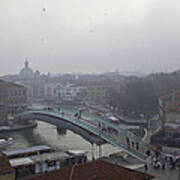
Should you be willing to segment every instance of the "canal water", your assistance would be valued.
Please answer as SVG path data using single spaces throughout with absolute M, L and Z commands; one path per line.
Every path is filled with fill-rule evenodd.
M 28 129 L 14 132 L 2 133 L 0 135 L 1 138 L 6 138 L 11 137 L 13 138 L 13 142 L 10 146 L 5 149 L 9 150 L 13 150 L 32 146 L 37 145 L 43 145 L 45 144 L 51 146 L 60 150 L 84 150 L 88 152 L 88 158 L 90 159 L 92 158 L 91 151 L 91 144 L 83 139 L 82 137 L 68 130 L 67 130 L 65 134 L 61 134 L 57 132 L 56 126 L 54 126 L 50 124 L 39 121 L 38 120 L 38 125 L 36 128 L 32 129 Z M 115 153 L 121 151 L 120 149 L 113 146 L 109 144 L 104 144 L 102 147 L 102 154 L 103 156 L 107 156 L 110 154 Z M 99 150 L 98 146 L 95 146 L 95 157 L 99 157 Z

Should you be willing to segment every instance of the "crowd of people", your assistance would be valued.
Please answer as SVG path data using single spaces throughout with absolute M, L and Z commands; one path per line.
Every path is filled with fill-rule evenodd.
M 149 167 L 152 167 L 157 170 L 160 169 L 161 169 L 165 170 L 166 168 L 171 169 L 175 169 L 178 165 L 178 159 L 174 158 L 176 157 L 170 156 L 166 156 L 163 158 L 161 157 L 160 159 L 160 151 L 155 151 L 155 155 L 151 155 L 151 151 L 149 149 L 147 152 L 146 150 L 146 154 L 148 157 L 148 161 L 145 165 L 144 163 L 144 169 L 147 171 Z
M 144 168 L 147 172 L 148 168 L 152 167 L 152 168 L 157 170 L 159 169 L 163 169 L 165 170 L 166 168 L 171 169 L 175 169 L 178 165 L 178 167 L 180 166 L 180 162 L 179 162 L 180 160 L 179 160 L 173 156 L 165 156 L 164 159 L 162 155 L 160 158 L 161 152 L 161 151 L 157 149 L 153 151 L 153 153 L 152 154 L 151 150 L 148 150 L 144 153 L 146 154 L 148 158 L 147 159 L 147 163 L 144 164 Z M 127 137 L 126 136 L 126 141 L 128 148 L 132 148 L 138 151 L 139 151 L 139 142 L 135 142 L 131 140 Z

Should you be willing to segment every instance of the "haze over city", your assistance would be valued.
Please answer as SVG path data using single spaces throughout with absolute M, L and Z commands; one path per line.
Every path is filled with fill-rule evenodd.
M 0 180 L 86 180 L 131 180 L 180 180 L 180 55 L 179 51 L 180 41 L 180 0 L 52 0 L 0 0 Z
M 163 71 L 173 71 L 179 69 L 180 65 L 179 54 L 179 45 L 180 35 L 179 37 L 180 23 L 179 21 L 180 13 L 179 9 L 180 5 L 180 1 L 176 0 L 130 0 L 126 1 L 118 0 L 93 0 L 89 1 L 77 0 L 60 0 L 45 1 L 27 0 L 5 0 L 0 2 L 0 57 L 1 61 L 0 72 L 1 75 L 9 73 L 14 74 L 18 72 L 23 67 L 24 59 L 27 57 L 33 69 L 39 69 L 43 72 L 51 72 L 55 73 L 64 72 L 90 72 L 95 73 L 100 72 L 113 71 L 118 68 L 121 71 L 132 71 L 149 73 Z

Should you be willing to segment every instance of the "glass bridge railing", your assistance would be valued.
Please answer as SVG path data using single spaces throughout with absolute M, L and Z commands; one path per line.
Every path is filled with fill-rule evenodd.
M 84 120 L 92 121 L 98 124 L 98 123 L 102 123 L 106 126 L 104 127 L 108 127 L 112 128 L 117 131 L 120 135 L 125 136 L 132 140 L 132 141 L 137 142 L 142 146 L 144 146 L 144 149 L 149 148 L 147 149 L 151 149 L 153 152 L 153 150 L 150 145 L 145 143 L 146 142 L 141 141 L 141 139 L 136 136 L 136 135 L 129 131 L 121 128 L 119 127 L 118 127 L 112 123 L 102 118 L 97 116 L 98 115 L 90 114 L 89 112 L 85 111 L 81 111 L 81 118 L 86 119 Z M 62 113 L 62 112 L 73 115 L 80 112 L 78 109 L 62 108 L 54 108 L 55 111 L 61 110 L 58 112 Z
M 23 114 L 28 114 L 33 113 L 38 114 L 49 115 L 51 116 L 60 118 L 65 119 L 69 122 L 82 127 L 83 129 L 87 130 L 100 137 L 111 144 L 118 147 L 123 149 L 130 154 L 135 157 L 143 161 L 146 161 L 146 155 L 133 149 L 128 147 L 128 146 L 124 144 L 119 141 L 118 140 L 118 139 L 113 137 L 112 135 L 108 133 L 103 131 L 97 127 L 92 125 L 92 124 L 86 121 L 81 121 L 83 120 L 73 117 L 75 116 L 70 116 L 66 114 L 67 113 L 71 114 L 72 113 L 77 113 L 77 111 L 73 110 L 70 111 L 66 109 L 66 112 L 64 108 L 63 111 L 64 113 L 60 113 L 56 111 L 39 110 L 34 110 L 26 112 Z M 92 116 L 93 117 L 88 117 L 90 118 L 94 117 Z M 98 117 L 93 116 L 96 118 Z M 101 121 L 101 119 L 98 120 Z
M 59 114 L 65 114 L 70 115 L 70 116 L 75 118 L 75 116 L 73 115 L 80 113 L 80 110 L 81 112 L 81 118 L 86 121 L 90 124 L 96 126 L 100 123 L 102 123 L 106 126 L 104 127 L 109 127 L 114 129 L 118 132 L 119 136 L 122 135 L 120 136 L 128 137 L 131 141 L 139 143 L 139 147 L 140 145 L 142 150 L 143 149 L 144 151 L 151 150 L 153 154 L 154 152 L 155 154 L 154 150 L 151 145 L 148 144 L 144 142 L 139 138 L 131 132 L 127 130 L 123 129 L 119 127 L 118 127 L 112 123 L 102 118 L 97 116 L 98 115 L 91 114 L 87 111 L 81 111 L 81 110 L 73 108 L 55 107 L 50 108 L 52 107 L 44 109 L 44 110 L 50 112 L 50 111 L 55 112 Z

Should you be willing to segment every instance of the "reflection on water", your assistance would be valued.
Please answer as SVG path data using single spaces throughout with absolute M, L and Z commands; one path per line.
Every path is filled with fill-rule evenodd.
M 88 152 L 88 158 L 91 158 L 91 144 L 78 135 L 68 130 L 67 130 L 65 134 L 61 134 L 57 132 L 56 126 L 51 125 L 43 122 L 38 122 L 38 127 L 34 129 L 30 129 L 21 131 L 6 133 L 1 133 L 1 136 L 7 137 L 11 137 L 13 138 L 13 142 L 7 149 L 9 150 L 22 148 L 29 147 L 35 145 L 39 145 L 46 144 L 56 148 L 60 150 L 65 150 L 69 149 L 78 150 L 84 150 Z M 109 154 L 120 151 L 120 150 L 108 144 L 102 145 L 103 149 L 103 156 L 107 156 Z M 96 145 L 96 155 L 98 158 L 98 148 Z

